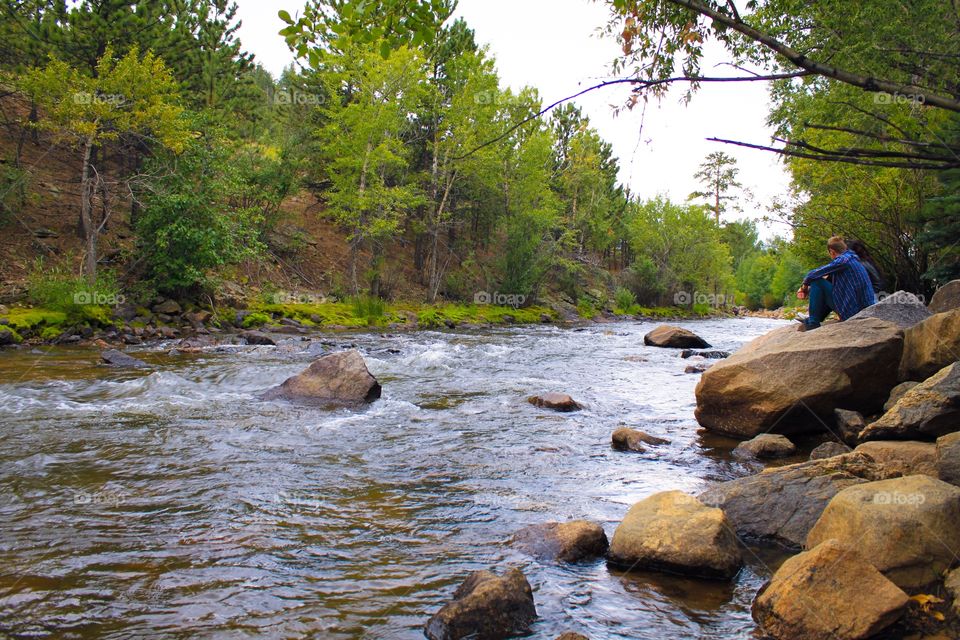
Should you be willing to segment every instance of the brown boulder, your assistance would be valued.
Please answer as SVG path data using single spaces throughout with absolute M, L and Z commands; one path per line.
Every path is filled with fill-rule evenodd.
M 766 432 L 785 434 L 826 429 L 837 406 L 868 413 L 880 408 L 897 380 L 897 368 L 902 353 L 903 332 L 894 324 L 875 319 L 863 319 L 825 325 L 815 331 L 799 332 L 792 325 L 776 330 L 749 343 L 731 357 L 720 361 L 704 373 L 696 389 L 696 418 L 704 428 L 738 437 L 747 438 Z
M 709 348 L 711 345 L 691 331 L 683 328 L 670 325 L 662 325 L 647 333 L 644 337 L 644 345 L 668 348 L 693 349 L 698 349 Z
M 613 448 L 617 450 L 626 451 L 632 451 L 641 453 L 645 451 L 644 444 L 655 446 L 670 443 L 665 439 L 659 438 L 638 430 L 626 427 L 620 427 L 614 431 L 611 438 Z
M 960 432 L 956 432 L 939 438 L 936 443 L 937 461 L 937 474 L 940 480 L 947 482 L 951 484 L 960 486 Z
M 894 406 L 876 421 L 868 425 L 860 435 L 860 440 L 933 439 L 960 429 L 960 365 L 953 363 L 903 394 Z
M 853 450 L 850 447 L 843 443 L 832 441 L 828 441 L 819 445 L 812 450 L 809 457 L 810 460 L 819 460 L 849 453 Z
M 865 455 L 858 453 L 844 455 L 775 468 L 769 468 L 758 474 L 721 483 L 700 494 L 699 498 L 705 504 L 723 509 L 739 536 L 746 539 L 775 543 L 788 548 L 800 548 L 830 500 L 842 490 L 848 487 L 890 477 L 881 466 Z
M 883 407 L 883 411 L 889 411 L 904 394 L 911 389 L 919 384 L 919 382 L 913 381 L 906 381 L 899 384 L 892 389 L 886 402 Z
M 955 550 L 960 549 L 960 488 L 925 475 L 915 475 L 847 487 L 833 498 L 808 536 L 806 548 L 812 548 L 827 540 L 835 539 L 856 547 L 889 579 L 903 589 L 921 589 L 937 581 L 956 561 Z
M 498 640 L 527 634 L 537 616 L 531 587 L 522 572 L 516 568 L 512 568 L 500 577 L 489 571 L 474 572 L 456 589 L 452 601 L 445 605 L 429 619 L 424 630 L 426 637 L 432 640 L 456 640 L 468 638 L 472 640 Z
M 355 350 L 348 350 L 322 357 L 315 361 L 303 372 L 290 378 L 265 394 L 265 399 L 283 399 L 314 404 L 349 405 L 372 402 L 381 396 L 381 386 L 369 372 L 360 353 Z
M 860 433 L 866 428 L 866 421 L 862 414 L 858 412 L 837 408 L 834 412 L 836 431 L 835 435 L 848 444 L 855 445 L 858 441 Z
M 913 441 L 870 441 L 856 447 L 855 451 L 868 455 L 891 473 L 904 476 L 922 474 L 937 478 L 937 464 L 936 445 L 932 443 Z
M 936 314 L 949 311 L 960 308 L 960 280 L 953 280 L 938 288 L 932 297 L 928 306 L 928 308 L 932 313 Z
M 518 532 L 513 539 L 513 543 L 525 552 L 537 558 L 555 561 L 574 563 L 602 556 L 606 553 L 609 544 L 602 526 L 597 523 L 585 520 L 575 520 L 562 523 L 552 522 L 527 527 Z
M 259 331 L 246 331 L 240 334 L 240 337 L 245 340 L 248 345 L 275 346 L 276 342 L 271 336 Z
M 633 505 L 615 531 L 608 555 L 610 563 L 623 568 L 661 571 L 719 579 L 730 579 L 738 573 L 742 564 L 742 558 L 736 537 L 723 511 L 706 506 L 695 498 L 678 491 L 668 491 L 653 495 Z
M 936 314 L 905 331 L 903 354 L 899 369 L 899 377 L 901 381 L 912 380 L 922 381 L 931 376 L 946 366 L 956 361 L 960 352 L 960 308 L 950 311 Z
M 759 459 L 767 459 L 787 457 L 795 454 L 797 450 L 796 446 L 788 439 L 784 436 L 776 434 L 761 434 L 748 441 L 740 443 L 734 450 L 734 454 L 755 457 Z
M 563 412 L 569 412 L 578 410 L 582 408 L 570 395 L 560 393 L 551 392 L 529 397 L 527 401 L 534 406 Z
M 787 560 L 759 592 L 752 605 L 752 616 L 767 635 L 777 640 L 864 640 L 875 636 L 898 620 L 906 611 L 909 600 L 908 595 L 885 577 L 853 547 L 834 540 L 827 540 L 810 550 Z

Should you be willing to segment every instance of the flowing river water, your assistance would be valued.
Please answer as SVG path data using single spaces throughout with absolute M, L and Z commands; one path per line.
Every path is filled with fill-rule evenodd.
M 678 351 L 645 347 L 642 337 L 654 324 L 631 321 L 576 329 L 541 326 L 472 331 L 284 336 L 278 347 L 223 346 L 198 353 L 169 353 L 173 343 L 143 347 L 132 353 L 151 364 L 145 371 L 100 367 L 96 350 L 48 348 L 0 352 L 0 635 L 18 638 L 422 638 L 422 626 L 471 570 L 520 566 L 532 584 L 539 616 L 532 638 L 547 639 L 571 629 L 594 639 L 750 638 L 756 634 L 748 606 L 779 557 L 763 549 L 745 549 L 747 565 L 733 583 L 614 571 L 601 560 L 569 566 L 533 559 L 506 543 L 512 534 L 526 525 L 583 517 L 601 522 L 610 537 L 631 504 L 660 490 L 700 491 L 710 482 L 741 476 L 749 470 L 728 455 L 732 442 L 700 433 L 693 416 L 696 375 L 686 374 Z M 258 400 L 259 393 L 300 371 L 319 355 L 353 344 L 383 385 L 383 398 L 363 410 L 326 410 Z M 783 323 L 764 319 L 724 319 L 683 323 L 720 349 L 731 350 Z M 671 440 L 640 455 L 611 450 L 609 434 L 622 423 Z M 559 414 L 532 407 L 524 398 L 543 391 L 567 391 L 586 406 L 580 413 Z

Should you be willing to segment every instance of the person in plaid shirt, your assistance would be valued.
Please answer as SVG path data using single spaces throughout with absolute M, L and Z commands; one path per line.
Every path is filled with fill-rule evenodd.
M 818 328 L 830 311 L 835 311 L 841 321 L 851 317 L 863 309 L 876 303 L 876 298 L 869 275 L 856 254 L 849 249 L 841 237 L 835 236 L 830 238 L 827 244 L 831 262 L 808 273 L 796 295 L 800 299 L 809 298 L 809 315 L 801 324 L 800 331 Z

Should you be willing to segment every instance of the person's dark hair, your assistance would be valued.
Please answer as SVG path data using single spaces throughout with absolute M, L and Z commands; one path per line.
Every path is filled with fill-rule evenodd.
M 847 248 L 853 251 L 857 254 L 861 261 L 865 261 L 875 265 L 875 263 L 866 246 L 863 242 L 857 239 L 852 239 L 847 242 Z

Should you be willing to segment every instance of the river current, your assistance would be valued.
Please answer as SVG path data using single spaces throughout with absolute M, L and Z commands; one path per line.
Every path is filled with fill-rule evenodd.
M 750 470 L 729 456 L 733 442 L 701 433 L 693 417 L 696 374 L 686 374 L 678 351 L 643 346 L 643 337 L 655 324 L 634 322 L 571 328 L 528 326 L 476 331 L 278 336 L 279 347 L 220 346 L 197 353 L 171 353 L 174 343 L 157 344 L 130 351 L 151 366 L 143 371 L 100 367 L 96 350 L 51 348 L 0 352 L 0 635 L 16 638 L 422 638 L 422 627 L 470 571 L 519 566 L 532 584 L 539 617 L 532 638 L 547 640 L 568 629 L 595 639 L 753 638 L 750 601 L 779 558 L 763 549 L 745 549 L 747 566 L 732 583 L 610 570 L 602 560 L 569 566 L 533 559 L 506 543 L 512 534 L 527 525 L 582 517 L 601 522 L 610 538 L 629 506 L 657 491 L 677 489 L 697 494 L 712 482 L 742 476 Z M 296 373 L 321 354 L 352 346 L 358 348 L 383 386 L 383 398 L 362 410 L 327 410 L 259 400 L 260 393 Z M 730 350 L 784 323 L 760 318 L 683 322 L 718 349 Z M 622 424 L 671 440 L 638 455 L 611 450 L 609 434 Z M 533 407 L 525 397 L 545 391 L 568 392 L 586 408 L 562 415 Z

